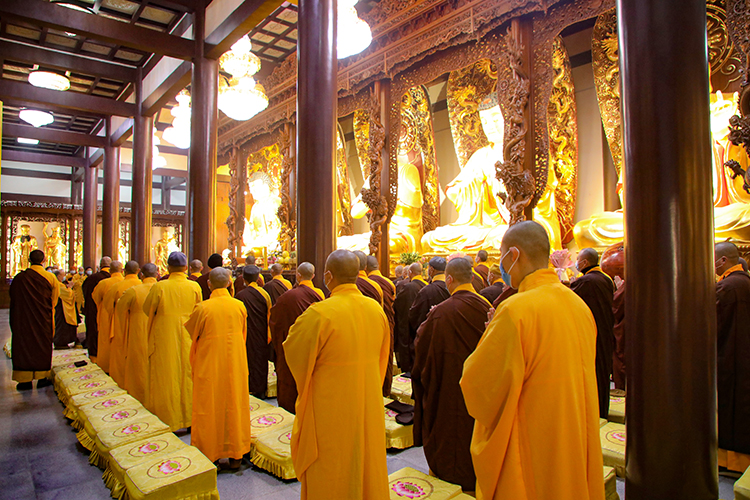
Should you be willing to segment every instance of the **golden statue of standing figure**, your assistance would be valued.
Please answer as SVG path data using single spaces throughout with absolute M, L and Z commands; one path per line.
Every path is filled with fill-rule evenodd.
M 176 244 L 176 237 L 170 234 L 168 228 L 162 228 L 161 237 L 154 246 L 155 262 L 158 268 L 160 276 L 164 276 L 168 271 L 168 256 L 174 251 L 180 251 Z
M 29 256 L 30 252 L 38 248 L 37 239 L 30 234 L 31 226 L 24 224 L 20 226 L 20 234 L 15 237 L 11 246 L 11 276 L 15 276 L 19 272 L 28 269 L 29 265 Z
M 45 237 L 44 251 L 47 258 L 47 265 L 63 269 L 67 268 L 67 246 L 60 235 L 60 227 L 58 226 L 53 227 L 48 234 L 49 224 L 45 222 L 43 230 Z
M 272 252 L 280 250 L 279 236 L 281 228 L 281 224 L 277 214 L 281 199 L 275 191 L 269 175 L 263 172 L 254 172 L 248 181 L 248 190 L 253 198 L 253 204 L 251 208 L 249 219 L 245 220 L 243 236 L 243 254 L 250 250 L 256 250 L 266 256 Z

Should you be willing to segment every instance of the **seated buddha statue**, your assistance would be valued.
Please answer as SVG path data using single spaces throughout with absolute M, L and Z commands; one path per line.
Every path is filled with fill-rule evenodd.
M 727 160 L 736 160 L 746 170 L 750 163 L 747 153 L 743 148 L 733 145 L 728 138 L 729 118 L 738 112 L 736 95 L 729 99 L 725 98 L 720 91 L 711 95 L 711 116 L 713 179 L 714 225 L 715 241 L 723 241 L 730 239 L 737 244 L 750 244 L 750 195 L 742 189 L 743 181 L 742 177 L 732 178 L 724 164 Z M 624 215 L 622 209 L 614 212 L 604 212 L 581 221 L 574 226 L 574 237 L 579 248 L 591 247 L 601 251 L 624 239 Z
M 281 203 L 280 197 L 274 192 L 271 181 L 267 174 L 256 172 L 248 181 L 248 189 L 253 198 L 253 203 L 249 218 L 245 219 L 243 238 L 243 254 L 249 250 L 262 249 L 269 253 L 280 249 L 279 236 L 281 226 L 277 214 L 278 209 Z
M 508 227 L 509 213 L 496 194 L 504 190 L 503 183 L 496 178 L 495 162 L 503 161 L 504 120 L 494 93 L 480 103 L 478 110 L 483 130 L 490 144 L 474 152 L 460 172 L 446 188 L 445 193 L 448 200 L 455 206 L 458 216 L 455 221 L 437 228 L 424 234 L 422 238 L 422 247 L 424 252 L 447 253 L 460 250 L 469 252 L 481 249 L 500 249 L 501 239 Z

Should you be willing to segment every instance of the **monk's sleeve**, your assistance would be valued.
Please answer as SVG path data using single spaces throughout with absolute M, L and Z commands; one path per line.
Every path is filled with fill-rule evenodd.
M 91 296 L 95 303 L 97 307 L 98 308 L 104 297 L 104 287 L 101 286 L 101 282 L 97 284 L 92 293 Z
M 148 350 L 149 356 L 153 353 L 155 348 L 154 341 L 154 336 L 152 332 L 152 325 L 161 301 L 161 292 L 160 287 L 152 286 L 143 304 L 143 313 L 148 317 L 147 328 Z
M 388 372 L 389 364 L 393 362 L 390 358 L 391 348 L 391 344 L 390 325 L 384 312 L 381 312 L 381 321 L 382 325 L 381 329 L 383 338 L 382 339 L 380 354 L 380 379 L 383 380 Z
M 184 325 L 187 331 L 190 335 L 192 341 L 190 353 L 190 360 L 191 366 L 194 366 L 196 353 L 198 346 L 198 341 L 205 326 L 205 316 L 201 307 L 196 307 L 191 314 L 188 320 Z
M 128 289 L 123 295 L 116 305 L 115 310 L 115 316 L 114 323 L 117 334 L 122 337 L 123 355 L 124 355 L 128 352 L 129 342 L 129 318 L 132 301 L 135 297 L 135 293 L 132 289 Z
M 55 283 L 52 288 L 52 294 L 51 301 L 52 309 L 54 309 L 55 308 L 60 297 L 60 290 L 58 285 L 57 287 L 57 281 L 56 279 Z
M 466 359 L 460 383 L 468 412 L 485 430 L 485 437 L 493 436 L 492 444 L 502 444 L 502 449 L 486 450 L 499 458 L 505 456 L 517 410 L 517 406 L 525 373 L 525 365 L 520 332 L 518 326 L 506 308 L 495 316 L 474 352 Z M 472 443 L 472 451 L 478 454 L 482 453 L 489 440 L 485 439 Z M 475 427 L 475 438 L 479 429 Z

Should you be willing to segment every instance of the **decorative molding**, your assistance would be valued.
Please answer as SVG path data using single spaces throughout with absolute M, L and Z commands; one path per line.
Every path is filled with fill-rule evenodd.
M 361 189 L 362 200 L 370 210 L 368 217 L 371 233 L 369 248 L 371 256 L 377 254 L 382 234 L 381 227 L 388 217 L 388 203 L 386 199 L 381 193 L 381 174 L 383 167 L 382 151 L 385 143 L 385 128 L 381 122 L 380 115 L 381 104 L 377 89 L 372 89 L 370 95 L 370 100 L 368 108 L 370 117 L 369 136 L 369 149 L 368 153 L 370 166 L 369 171 L 370 187 Z
M 279 143 L 279 148 L 282 155 L 281 182 L 280 195 L 281 203 L 277 211 L 277 216 L 281 224 L 281 229 L 279 235 L 283 250 L 290 252 L 296 250 L 296 225 L 295 200 L 292 201 L 289 180 L 291 173 L 296 168 L 296 163 L 292 145 L 292 134 L 294 130 L 291 126 L 287 126 L 282 131 Z

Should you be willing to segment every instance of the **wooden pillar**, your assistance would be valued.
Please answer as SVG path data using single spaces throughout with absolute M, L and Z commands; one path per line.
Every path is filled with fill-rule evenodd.
M 139 69 L 136 84 L 136 99 L 139 109 L 134 118 L 133 135 L 133 158 L 131 203 L 132 209 L 131 223 L 130 258 L 138 262 L 142 265 L 151 261 L 152 192 L 153 173 L 152 168 L 153 142 L 153 117 L 146 117 L 141 114 L 142 97 L 142 87 L 141 82 L 142 70 Z
M 186 233 L 188 240 L 188 254 L 190 259 L 198 259 L 205 263 L 209 256 L 216 251 L 215 236 L 215 217 L 218 128 L 218 60 L 209 59 L 204 55 L 205 11 L 197 11 L 194 16 L 194 37 L 196 41 L 196 53 L 193 64 L 191 92 L 192 111 L 191 126 L 191 145 L 189 153 L 187 200 L 186 208 L 189 222 Z
M 2 225 L 0 229 L 1 239 L 0 246 L 2 249 L 2 253 L 0 256 L 0 283 L 5 284 L 9 277 L 8 262 L 8 248 L 10 244 L 9 240 L 10 236 L 8 233 L 8 215 L 4 213 L 0 218 Z
M 298 233 L 298 262 L 309 261 L 317 267 L 315 281 L 318 286 L 323 284 L 324 265 L 327 257 L 335 248 L 335 134 L 337 101 L 336 90 L 337 65 L 336 50 L 336 0 L 299 0 L 298 41 L 297 143 L 296 164 Z
M 114 260 L 119 259 L 119 208 L 120 174 L 120 148 L 112 146 L 110 139 L 112 131 L 111 118 L 107 118 L 105 127 L 107 140 L 107 144 L 104 149 L 104 166 L 102 220 L 102 256 L 109 256 Z
M 524 112 L 524 119 L 527 125 L 527 129 L 525 137 L 525 147 L 524 170 L 531 172 L 536 178 L 535 171 L 535 147 L 536 145 L 534 131 L 534 102 L 535 97 L 534 93 L 533 74 L 533 52 L 532 48 L 533 30 L 533 22 L 530 16 L 511 19 L 511 35 L 522 49 L 522 66 L 521 70 L 528 76 L 529 86 L 529 94 L 528 103 Z M 533 220 L 533 208 L 530 204 L 524 211 L 527 220 Z
M 68 219 L 68 228 L 67 241 L 68 253 L 69 269 L 77 269 L 77 264 L 75 258 L 76 243 L 75 239 L 76 233 L 76 220 L 74 216 L 70 216 Z
M 626 193 L 625 221 L 626 233 L 626 354 L 628 362 L 627 385 L 627 500 L 648 500 L 666 498 L 689 498 L 693 500 L 715 500 L 718 496 L 716 404 L 716 315 L 713 252 L 713 213 L 705 0 L 618 0 L 618 13 Z M 659 87 L 669 92 L 654 92 Z
M 380 106 L 380 122 L 384 128 L 385 139 L 381 153 L 381 165 L 382 163 L 380 193 L 388 199 L 389 195 L 391 179 L 390 176 L 390 149 L 389 145 L 390 131 L 390 108 L 391 104 L 390 87 L 390 80 L 382 80 L 375 83 L 375 90 L 378 94 Z M 379 267 L 383 276 L 390 277 L 390 272 L 389 220 L 381 225 L 381 237 L 378 252 Z
M 97 205 L 98 171 L 97 167 L 85 167 L 84 176 L 83 211 L 83 263 L 84 267 L 88 267 L 95 268 L 97 264 L 96 259 L 96 237 Z

